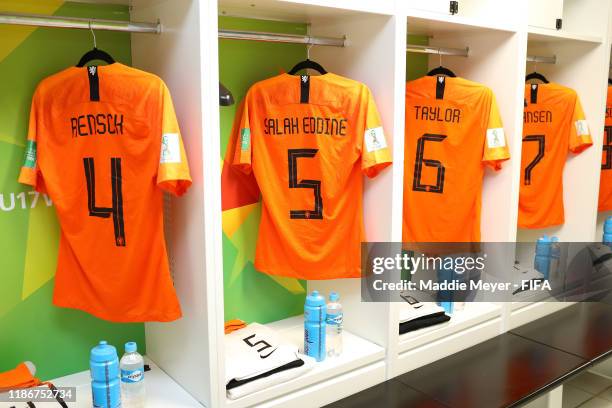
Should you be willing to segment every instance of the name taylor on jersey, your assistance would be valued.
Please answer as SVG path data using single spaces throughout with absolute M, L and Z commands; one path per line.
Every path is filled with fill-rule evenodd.
M 413 106 L 416 120 L 432 121 L 454 123 L 460 123 L 463 113 L 461 109 L 455 108 L 444 108 L 433 106 L 422 106 L 416 105 Z

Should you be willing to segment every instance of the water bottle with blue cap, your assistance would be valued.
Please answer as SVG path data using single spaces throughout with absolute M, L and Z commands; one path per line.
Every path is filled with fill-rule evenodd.
M 324 360 L 326 355 L 326 305 L 325 298 L 316 290 L 306 297 L 304 308 L 304 354 L 313 357 L 319 362 Z
M 116 408 L 121 407 L 120 382 L 119 379 L 119 363 L 116 348 L 105 341 L 100 341 L 98 345 L 93 348 L 90 353 L 90 367 L 93 404 L 93 408 Z
M 603 240 L 602 240 L 604 244 L 612 248 L 612 216 L 608 216 L 610 217 L 607 217 L 604 223 L 603 234 Z

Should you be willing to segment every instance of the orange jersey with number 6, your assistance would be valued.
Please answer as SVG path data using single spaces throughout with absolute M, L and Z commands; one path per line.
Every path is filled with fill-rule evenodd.
M 510 157 L 507 143 L 494 94 L 488 87 L 462 78 L 426 76 L 406 84 L 406 109 L 404 173 L 403 242 L 480 242 L 480 228 L 482 185 L 485 166 L 498 170 L 502 162 Z
M 169 321 L 181 317 L 181 311 L 170 276 L 163 231 L 163 190 L 181 196 L 191 184 L 187 160 L 169 91 L 161 79 L 153 75 L 118 63 L 105 66 L 72 67 L 43 80 L 39 85 L 33 97 L 24 163 L 18 180 L 50 195 L 55 205 L 61 228 L 60 243 L 53 301 L 55 305 L 83 310 L 103 319 L 114 321 Z
M 265 273 L 305 279 L 327 279 L 360 277 L 361 271 L 360 243 L 365 239 L 362 215 L 363 174 L 373 177 L 392 162 L 383 132 L 381 121 L 371 93 L 364 84 L 330 73 L 318 76 L 296 76 L 284 74 L 256 83 L 247 93 L 240 125 L 234 138 L 233 166 L 245 172 L 253 172 L 262 194 L 262 212 L 255 258 L 255 269 Z
M 518 226 L 522 228 L 530 228 L 535 229 L 564 224 L 563 187 L 563 172 L 568 152 L 579 153 L 592 145 L 588 124 L 585 118 L 578 96 L 574 90 L 554 83 L 546 84 L 526 84 L 525 89 L 525 102 L 522 149 Z

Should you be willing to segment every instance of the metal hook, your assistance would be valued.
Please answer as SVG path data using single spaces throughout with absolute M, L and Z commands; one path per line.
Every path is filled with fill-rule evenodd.
M 92 22 L 93 21 L 89 20 L 89 28 L 91 33 L 93 37 L 94 47 L 94 49 L 97 49 L 97 43 L 95 34 L 92 27 Z
M 438 48 L 439 64 L 440 68 L 442 65 L 442 55 L 441 50 L 442 49 Z
M 312 43 L 311 42 L 311 38 L 308 39 L 309 43 L 307 47 L 307 59 L 310 60 L 310 51 L 314 44 Z

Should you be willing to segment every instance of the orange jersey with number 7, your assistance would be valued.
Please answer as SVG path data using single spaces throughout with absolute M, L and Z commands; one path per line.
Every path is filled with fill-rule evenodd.
M 593 144 L 585 117 L 578 96 L 574 90 L 554 83 L 546 84 L 526 84 L 525 89 L 525 100 L 521 166 L 518 227 L 535 229 L 564 224 L 563 187 L 563 169 L 569 152 L 579 153 Z
M 607 91 L 607 97 L 604 132 L 602 156 L 600 182 L 599 196 L 598 211 L 608 211 L 612 210 L 612 86 L 608 86 Z
M 161 79 L 151 74 L 117 63 L 105 66 L 72 67 L 43 80 L 33 96 L 24 164 L 18 181 L 33 186 L 38 192 L 47 192 L 55 204 L 61 228 L 61 233 L 53 302 L 58 306 L 80 309 L 107 320 L 128 322 L 137 321 L 170 321 L 181 317 L 181 311 L 170 276 L 163 231 L 163 190 L 181 196 L 191 184 L 187 160 L 169 91 Z
M 383 132 L 381 121 L 371 93 L 364 84 L 330 73 L 318 76 L 296 76 L 284 74 L 256 83 L 247 93 L 240 125 L 236 130 L 232 166 L 247 173 L 253 172 L 262 194 L 262 213 L 255 257 L 255 268 L 264 273 L 304 279 L 335 279 L 361 276 L 361 242 L 365 239 L 362 215 L 363 174 L 373 177 L 392 162 Z
M 406 109 L 404 173 L 403 242 L 480 242 L 481 199 L 484 171 L 486 166 L 499 170 L 503 161 L 510 157 L 508 147 L 494 94 L 488 87 L 462 78 L 426 76 L 406 84 Z

